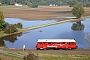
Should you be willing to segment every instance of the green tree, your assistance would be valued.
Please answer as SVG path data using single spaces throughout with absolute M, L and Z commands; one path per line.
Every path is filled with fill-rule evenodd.
M 77 6 L 79 5 L 75 6 L 74 6 L 72 10 L 72 14 L 78 18 L 82 18 L 81 17 L 84 13 L 84 8 L 81 6 Z
M 32 3 L 32 8 L 38 8 L 38 4 L 35 2 Z
M 72 7 L 78 4 L 78 1 L 76 0 L 70 0 L 66 2 L 71 6 L 69 7 Z
M 8 34 L 13 33 L 18 31 L 15 25 L 11 24 L 5 29 L 4 30 L 5 33 L 10 33 Z
M 90 2 L 86 2 L 86 7 L 90 7 Z
M 13 25 L 17 27 L 15 28 L 22 28 L 23 27 L 22 23 L 18 23 Z
M 3 12 L 0 11 L 0 30 L 2 30 L 3 26 L 5 23 L 4 19 Z
M 32 3 L 30 2 L 28 2 L 27 5 L 28 7 L 32 7 Z
M 10 0 L 10 5 L 14 5 L 15 1 L 14 0 Z

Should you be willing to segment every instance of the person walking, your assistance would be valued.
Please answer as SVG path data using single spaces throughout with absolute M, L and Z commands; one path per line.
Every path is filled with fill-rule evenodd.
M 23 48 L 23 50 L 24 52 L 26 47 L 24 43 Z

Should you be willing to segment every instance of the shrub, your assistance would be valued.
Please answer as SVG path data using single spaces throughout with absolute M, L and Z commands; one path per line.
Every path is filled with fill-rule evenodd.
M 38 59 L 35 55 L 31 53 L 32 54 L 29 54 L 26 58 L 25 56 L 24 60 L 38 60 Z
M 3 31 L 6 33 L 10 33 L 8 34 L 13 33 L 18 31 L 16 27 L 17 26 L 15 26 L 11 24 Z
M 20 23 L 16 23 L 18 24 L 13 24 L 18 28 L 22 28 L 23 25 Z

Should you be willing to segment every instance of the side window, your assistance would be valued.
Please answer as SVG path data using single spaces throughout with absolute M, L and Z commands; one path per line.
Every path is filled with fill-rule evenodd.
M 60 44 L 60 42 L 57 42 L 57 44 Z
M 70 42 L 67 43 L 70 45 Z
M 45 44 L 46 44 L 46 42 L 42 42 Z
M 55 44 L 55 42 L 52 42 L 52 44 Z
M 62 42 L 62 44 L 65 44 L 65 42 Z
M 42 42 L 42 44 L 45 44 L 47 42 Z
M 51 44 L 49 41 L 48 44 Z
M 72 42 L 72 45 L 74 45 L 74 42 Z
M 38 44 L 42 44 L 40 41 Z

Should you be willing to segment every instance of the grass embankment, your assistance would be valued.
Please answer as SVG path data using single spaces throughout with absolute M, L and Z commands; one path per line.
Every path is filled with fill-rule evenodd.
M 3 60 L 22 60 L 24 59 L 20 58 L 12 56 L 7 55 L 0 53 L 0 59 Z
M 86 56 L 76 55 L 70 55 L 58 56 L 54 56 L 46 55 L 42 55 L 38 57 L 45 60 L 90 60 L 90 56 Z
M 24 31 L 20 30 L 22 31 L 19 30 L 18 32 L 7 34 L 3 32 L 5 31 L 0 31 L 0 37 L 3 37 L 11 35 L 18 34 Z
M 2 47 L 0 47 L 0 59 L 3 60 L 25 60 L 21 57 L 19 57 L 20 55 L 27 56 L 28 54 L 28 52 L 23 52 L 22 50 L 20 51 L 18 50 L 17 52 L 15 49 L 15 51 L 8 48 Z

